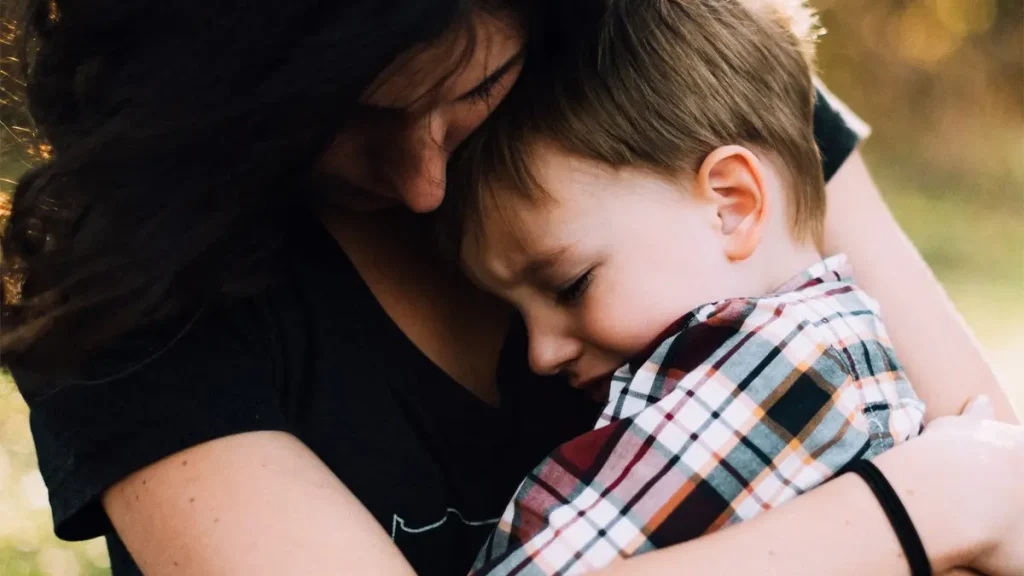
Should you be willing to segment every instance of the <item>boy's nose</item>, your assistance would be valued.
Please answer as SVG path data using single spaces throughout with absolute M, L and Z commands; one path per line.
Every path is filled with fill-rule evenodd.
M 549 332 L 529 331 L 529 363 L 532 371 L 540 375 L 552 375 L 569 369 L 572 364 L 579 358 L 582 350 L 581 344 L 575 339 Z

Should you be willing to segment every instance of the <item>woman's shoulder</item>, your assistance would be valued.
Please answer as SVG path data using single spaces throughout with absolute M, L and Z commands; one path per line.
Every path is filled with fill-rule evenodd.
M 272 381 L 278 376 L 273 366 L 287 346 L 293 348 L 304 341 L 309 317 L 315 317 L 324 300 L 315 296 L 324 289 L 309 287 L 314 282 L 331 282 L 330 291 L 346 302 L 359 291 L 345 270 L 336 270 L 339 261 L 330 260 L 329 244 L 311 228 L 316 223 L 288 219 L 281 264 L 276 275 L 257 293 L 234 297 L 227 297 L 159 318 L 117 338 L 70 373 L 43 374 L 12 367 L 20 391 L 29 403 L 42 406 L 67 396 L 76 396 L 85 399 L 119 388 L 142 388 L 151 390 L 165 381 L 173 390 L 182 390 L 188 385 L 181 381 L 186 372 L 199 381 L 209 382 L 208 389 L 217 390 L 239 379 L 221 377 L 258 368 L 262 376 L 250 382 L 248 388 L 255 388 L 259 383 Z
M 30 407 L 30 420 L 40 469 L 49 491 L 57 535 L 72 540 L 106 533 L 108 526 L 98 503 L 105 489 L 129 474 L 168 455 L 215 438 L 256 430 L 288 430 L 288 424 L 279 407 L 271 338 L 255 311 L 240 311 L 239 307 L 211 308 L 169 319 L 127 336 L 104 349 L 75 374 L 58 377 L 12 369 L 15 381 Z
M 49 490 L 56 532 L 64 538 L 94 537 L 110 530 L 98 502 L 103 492 L 115 482 L 157 460 L 212 439 L 253 431 L 295 431 L 291 400 L 303 396 L 303 389 L 319 360 L 312 346 L 330 315 L 365 312 L 369 307 L 359 304 L 360 290 L 338 261 L 331 260 L 330 246 L 311 229 L 289 238 L 291 255 L 285 274 L 259 294 L 216 303 L 169 317 L 119 338 L 71 375 L 56 376 L 11 369 L 19 389 L 30 406 L 30 420 L 41 472 Z M 336 386 L 344 383 L 344 374 L 334 374 Z M 341 345 L 337 353 L 344 355 L 348 347 Z
M 822 82 L 816 81 L 816 96 L 813 121 L 815 138 L 821 155 L 825 180 L 828 181 L 856 148 L 859 143 L 870 135 L 870 127 L 838 98 L 828 90 Z

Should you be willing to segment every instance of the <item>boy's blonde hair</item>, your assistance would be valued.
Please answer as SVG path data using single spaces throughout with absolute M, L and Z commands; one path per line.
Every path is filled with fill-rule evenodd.
M 478 224 L 483 202 L 501 201 L 497 194 L 515 193 L 532 199 L 543 193 L 530 167 L 537 142 L 548 142 L 573 155 L 615 167 L 639 167 L 670 176 L 696 172 L 710 151 L 728 144 L 744 144 L 780 160 L 790 184 L 794 235 L 820 241 L 825 209 L 824 182 L 812 125 L 815 90 L 811 74 L 815 26 L 813 14 L 801 0 L 612 0 L 579 2 L 554 0 L 548 30 L 532 35 L 523 72 L 503 104 L 458 150 L 448 171 L 452 192 L 442 207 L 441 232 L 451 248 L 459 246 L 466 225 Z

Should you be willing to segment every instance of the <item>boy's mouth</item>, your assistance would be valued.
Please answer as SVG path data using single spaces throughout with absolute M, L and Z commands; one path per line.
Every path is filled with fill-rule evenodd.
M 607 402 L 610 392 L 611 374 L 585 380 L 581 380 L 574 376 L 570 376 L 570 385 L 575 388 L 583 392 L 597 403 Z
M 606 353 L 608 354 L 583 355 L 570 365 L 564 368 L 562 374 L 566 376 L 571 387 L 589 393 L 602 390 L 607 391 L 614 375 L 625 365 L 630 362 L 630 357 L 622 357 L 616 353 Z
M 574 373 L 569 374 L 569 383 L 572 387 L 593 395 L 607 397 L 610 383 L 615 370 L 612 370 L 598 375 L 584 378 Z

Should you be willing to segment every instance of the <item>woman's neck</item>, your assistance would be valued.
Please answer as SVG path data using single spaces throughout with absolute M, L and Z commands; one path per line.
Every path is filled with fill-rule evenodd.
M 496 373 L 498 360 L 512 313 L 506 305 L 475 287 L 455 267 L 444 262 L 439 253 L 429 217 L 395 209 L 363 214 L 330 210 L 322 219 L 382 307 L 402 332 L 431 360 L 461 385 L 483 400 L 493 404 L 498 404 Z

